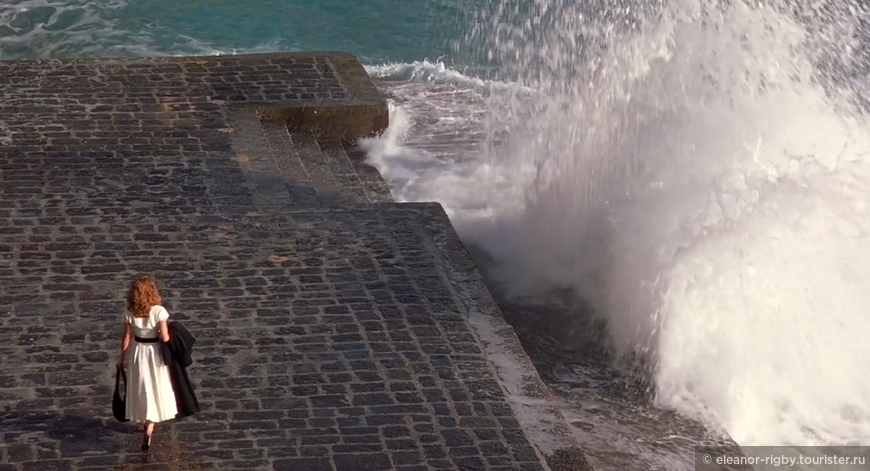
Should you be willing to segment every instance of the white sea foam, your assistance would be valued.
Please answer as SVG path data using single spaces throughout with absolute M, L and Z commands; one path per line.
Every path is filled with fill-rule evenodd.
M 852 28 L 859 13 L 844 2 L 809 2 L 798 21 L 773 2 L 750 6 L 739 0 L 728 2 L 672 1 L 634 28 L 598 27 L 597 48 L 584 51 L 580 65 L 578 33 L 590 37 L 588 16 L 563 2 L 540 0 L 520 13 L 505 7 L 478 39 L 489 33 L 493 52 L 524 87 L 475 81 L 429 63 L 404 66 L 427 71 L 415 81 L 390 85 L 394 122 L 384 138 L 365 142 L 373 162 L 391 182 L 399 200 L 441 200 L 462 234 L 487 248 L 502 264 L 501 272 L 515 294 L 537 293 L 555 287 L 571 287 L 590 300 L 608 321 L 613 344 L 622 354 L 640 354 L 650 362 L 657 403 L 723 428 L 741 445 L 869 443 L 870 432 L 870 316 L 865 312 L 870 303 L 870 125 L 836 84 L 859 87 L 846 76 L 819 84 L 819 62 L 849 67 Z M 450 134 L 468 136 L 449 152 L 435 144 Z M 371 67 L 373 75 L 393 75 L 397 71 Z

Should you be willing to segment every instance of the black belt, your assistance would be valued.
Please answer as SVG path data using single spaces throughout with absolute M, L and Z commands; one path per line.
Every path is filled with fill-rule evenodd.
M 147 338 L 142 338 L 134 335 L 134 339 L 139 343 L 156 343 L 160 342 L 160 341 L 159 337 Z

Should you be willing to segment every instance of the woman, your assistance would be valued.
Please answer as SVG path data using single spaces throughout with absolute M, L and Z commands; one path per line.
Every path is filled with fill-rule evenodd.
M 117 363 L 118 368 L 125 368 L 127 372 L 126 407 L 126 416 L 131 422 L 144 425 L 143 451 L 149 450 L 155 424 L 175 418 L 178 412 L 168 367 L 164 362 L 161 353 L 161 342 L 169 342 L 168 313 L 161 305 L 161 300 L 156 285 L 147 277 L 140 277 L 134 281 L 128 294 L 121 350 Z

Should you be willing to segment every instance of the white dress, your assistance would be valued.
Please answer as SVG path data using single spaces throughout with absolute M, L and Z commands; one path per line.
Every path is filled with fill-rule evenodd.
M 177 414 L 177 407 L 168 367 L 164 364 L 161 353 L 161 342 L 149 343 L 141 343 L 132 338 L 125 359 L 125 366 L 127 378 L 126 415 L 132 423 L 159 422 L 174 419 Z M 152 307 L 148 318 L 137 318 L 128 312 L 125 316 L 126 322 L 131 324 L 133 337 L 148 338 L 160 338 L 158 323 L 169 319 L 169 313 L 160 305 Z

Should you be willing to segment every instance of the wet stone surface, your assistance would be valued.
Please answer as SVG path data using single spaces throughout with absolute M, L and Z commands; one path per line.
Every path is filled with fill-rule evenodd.
M 101 216 L 83 225 L 66 219 L 56 226 L 26 225 L 23 233 L 4 236 L 14 255 L 0 270 L 0 420 L 5 451 L 0 462 L 9 469 L 97 469 L 141 461 L 137 430 L 111 421 L 112 362 L 117 351 L 124 287 L 135 272 L 155 273 L 161 284 L 164 302 L 173 317 L 184 322 L 198 336 L 192 371 L 204 409 L 200 415 L 158 428 L 151 458 L 161 462 L 163 453 L 175 453 L 172 463 L 199 468 L 386 470 L 439 469 L 542 469 L 492 374 L 449 284 L 438 275 L 440 259 L 425 249 L 428 242 L 417 212 L 397 207 L 348 211 L 304 211 L 266 219 L 226 218 L 207 216 L 140 218 L 132 216 Z
M 0 63 L 0 224 L 0 471 L 130 469 L 427 470 L 543 470 L 467 322 L 468 312 L 447 276 L 448 256 L 435 249 L 442 212 L 439 206 L 375 204 L 383 193 L 371 176 L 354 176 L 368 171 L 358 161 L 336 160 L 319 171 L 281 174 L 313 186 L 314 201 L 282 207 L 281 214 L 264 215 L 275 195 L 259 192 L 242 163 L 269 159 L 260 154 L 241 158 L 234 130 L 227 128 L 227 108 L 234 101 L 304 101 L 310 94 L 341 99 L 345 93 L 325 62 L 271 59 L 259 64 L 213 60 L 72 63 Z M 124 292 L 134 274 L 154 275 L 171 316 L 184 322 L 197 337 L 191 374 L 204 410 L 192 418 L 159 425 L 150 453 L 140 453 L 140 430 L 111 420 L 112 373 L 120 336 Z M 317 203 L 322 194 L 361 204 L 340 209 Z M 352 158 L 327 145 L 319 147 L 344 159 Z M 263 142 L 245 144 L 258 153 Z
M 250 202 L 250 195 L 239 183 L 244 180 L 232 158 L 232 142 L 221 105 L 253 102 L 290 104 L 319 100 L 345 99 L 348 95 L 324 58 L 275 58 L 254 60 L 218 60 L 63 62 L 0 62 L 0 87 L 4 91 L 0 107 L 0 194 L 0 217 L 10 217 L 10 209 L 23 216 L 86 216 L 119 212 L 148 213 L 156 206 L 173 208 L 175 214 L 203 213 L 228 200 L 239 206 Z

